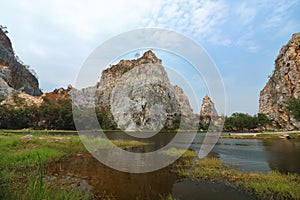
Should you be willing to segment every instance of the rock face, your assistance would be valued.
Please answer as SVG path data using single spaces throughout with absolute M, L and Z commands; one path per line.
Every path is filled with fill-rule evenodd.
M 175 87 L 171 85 L 166 72 L 163 67 L 160 59 L 158 59 L 152 51 L 146 51 L 142 57 L 136 60 L 122 60 L 117 64 L 110 67 L 102 72 L 101 79 L 96 88 L 96 106 L 105 112 L 112 114 L 119 128 L 129 131 L 138 130 L 159 130 L 165 126 L 172 126 L 172 121 L 177 117 L 184 115 L 187 117 L 193 113 L 188 100 L 184 94 L 182 89 L 177 86 Z
M 203 99 L 202 102 L 200 114 L 200 116 L 218 116 L 218 114 L 216 110 L 213 102 L 210 98 L 210 97 L 206 95 Z
M 58 102 L 70 101 L 70 91 L 73 89 L 71 85 L 69 85 L 66 89 L 62 88 L 55 89 L 53 92 L 45 93 L 41 96 L 41 99 L 48 101 L 53 104 L 60 103 Z
M 300 33 L 293 34 L 293 35 L 290 41 L 286 45 L 282 47 L 278 56 L 275 62 L 275 69 L 272 75 L 268 81 L 266 85 L 260 93 L 259 106 L 259 112 L 267 115 L 272 121 L 274 127 L 278 128 L 291 130 L 300 128 L 300 123 L 295 120 L 288 112 L 286 109 L 286 102 L 292 97 L 300 98 Z
M 14 90 L 21 91 L 30 95 L 37 96 L 43 94 L 39 88 L 39 84 L 37 78 L 22 64 L 18 60 L 15 55 L 12 46 L 11 41 L 3 31 L 4 30 L 0 29 L 0 100 L 4 99 Z

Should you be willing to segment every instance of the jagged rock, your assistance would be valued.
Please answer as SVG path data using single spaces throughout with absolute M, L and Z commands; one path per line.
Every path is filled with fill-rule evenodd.
M 200 116 L 218 116 L 218 114 L 215 108 L 214 104 L 210 98 L 210 97 L 206 95 L 203 99 L 202 102 L 200 114 Z
M 181 112 L 181 115 L 187 117 L 192 117 L 194 114 L 192 109 L 190 105 L 189 99 L 187 97 L 184 93 L 183 89 L 180 87 L 176 85 L 174 86 L 173 86 L 175 91 L 177 100 L 179 105 L 179 108 Z
M 211 122 L 211 118 L 214 117 L 218 117 L 218 114 L 216 110 L 213 102 L 210 98 L 210 97 L 206 95 L 203 99 L 202 102 L 200 114 L 200 117 L 201 123 L 205 124 L 209 124 Z
M 14 90 L 21 91 L 34 96 L 38 96 L 42 94 L 41 90 L 39 88 L 39 84 L 37 78 L 22 64 L 20 62 L 15 55 L 13 50 L 12 45 L 10 40 L 4 32 L 0 28 L 0 85 L 0 96 L 5 98 Z
M 26 93 L 14 90 L 7 96 L 5 100 L 3 100 L 0 104 L 1 105 L 6 106 L 4 105 L 15 107 L 13 108 L 18 108 L 32 106 L 38 106 L 42 105 L 45 101 L 52 104 L 58 104 L 66 101 L 70 101 L 70 96 L 69 94 L 72 88 L 70 85 L 67 89 L 62 88 L 56 89 L 53 92 L 45 93 L 41 96 L 34 96 L 27 94 Z
M 142 57 L 136 60 L 122 60 L 117 64 L 103 71 L 100 82 L 96 85 L 96 103 L 98 108 L 105 112 L 113 114 L 115 122 L 124 130 L 160 130 L 164 125 L 168 126 L 172 126 L 172 121 L 176 116 L 178 117 L 182 115 L 187 118 L 193 115 L 188 99 L 184 94 L 183 90 L 177 86 L 175 87 L 171 85 L 166 72 L 162 66 L 161 62 L 152 51 L 146 51 Z
M 25 107 L 30 106 L 39 106 L 43 103 L 43 99 L 41 97 L 35 96 L 30 95 L 19 91 L 13 90 L 0 104 L 1 106 L 5 106 L 5 105 L 14 107 L 15 108 Z
M 66 88 L 68 89 L 60 88 L 56 89 L 52 92 L 45 93 L 40 97 L 44 100 L 49 101 L 54 104 L 63 101 L 70 101 L 70 94 L 69 94 L 72 89 L 73 89 L 71 85 Z
M 288 100 L 292 97 L 300 98 L 300 33 L 293 34 L 293 35 L 290 41 L 286 45 L 282 47 L 278 56 L 275 62 L 275 69 L 272 75 L 263 89 L 260 93 L 259 106 L 259 112 L 267 115 L 272 121 L 274 127 L 278 128 L 291 130 L 300 128 L 300 123 L 295 120 L 289 113 L 286 109 L 286 104 Z

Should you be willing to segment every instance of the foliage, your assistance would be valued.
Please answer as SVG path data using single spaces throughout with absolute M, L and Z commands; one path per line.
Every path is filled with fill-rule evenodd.
M 0 199 L 22 199 L 26 200 L 51 199 L 90 199 L 89 194 L 84 194 L 77 190 L 64 190 L 56 187 L 50 183 L 48 183 L 43 180 L 44 174 L 44 163 L 60 158 L 66 154 L 85 151 L 85 149 L 81 143 L 77 143 L 78 139 L 78 136 L 58 137 L 59 136 L 51 137 L 46 136 L 40 137 L 36 137 L 26 142 L 22 142 L 21 135 L 9 134 L 1 133 L 0 142 Z M 56 140 L 60 138 L 60 142 Z M 75 141 L 77 145 L 73 145 Z M 51 138 L 57 138 L 54 140 Z
M 263 128 L 267 125 L 271 123 L 270 119 L 264 114 L 260 113 L 259 113 L 256 115 L 252 116 L 248 114 L 242 113 L 234 113 L 229 117 L 225 117 L 224 129 L 227 131 L 244 131 L 245 129 L 249 131 L 257 128 Z
M 39 106 L 25 106 L 17 108 L 10 106 L 0 106 L 0 129 L 25 129 L 29 128 L 33 129 L 62 130 L 75 130 L 75 125 L 73 119 L 73 114 L 71 102 L 66 100 L 61 100 L 57 102 L 53 102 L 45 98 L 43 104 Z M 102 129 L 107 130 L 113 130 L 117 129 L 117 126 L 113 119 L 113 117 L 111 114 L 107 114 L 99 110 L 96 110 L 96 115 Z M 87 128 L 85 129 L 93 128 L 89 122 L 93 120 L 89 119 L 93 116 L 90 115 L 91 112 L 87 111 L 86 113 L 81 113 L 82 117 L 77 117 L 76 122 L 82 127 Z M 20 99 L 16 97 L 16 101 L 19 105 L 23 105 Z
M 287 105 L 286 107 L 288 111 L 292 114 L 297 121 L 300 121 L 300 99 L 294 98 L 292 98 L 288 100 Z

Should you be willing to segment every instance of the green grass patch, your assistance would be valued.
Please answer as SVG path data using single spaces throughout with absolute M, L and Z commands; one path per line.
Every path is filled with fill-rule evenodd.
M 141 147 L 146 146 L 149 144 L 141 142 L 132 140 L 110 140 L 99 137 L 92 137 L 84 136 L 80 136 L 81 139 L 88 148 L 90 151 L 107 148 L 111 148 L 117 146 L 124 149 L 128 148 L 137 147 Z
M 41 163 L 49 162 L 55 159 L 58 159 L 65 155 L 77 152 L 86 151 L 78 136 L 59 137 L 57 136 L 53 137 L 47 136 L 39 137 L 35 136 L 31 139 L 25 140 L 22 138 L 23 134 L 14 134 L 1 131 L 0 136 L 0 199 L 57 199 L 84 199 L 85 195 L 84 195 L 78 191 L 65 191 L 53 188 L 51 185 L 43 184 L 43 187 L 37 187 L 38 182 L 36 177 L 41 177 L 36 174 L 37 169 L 41 169 Z
M 193 179 L 200 179 L 218 181 L 224 181 L 230 183 L 231 186 L 236 187 L 241 187 L 250 193 L 254 194 L 260 199 L 300 199 L 300 176 L 295 174 L 282 174 L 278 172 L 273 171 L 267 174 L 255 173 L 245 173 L 230 169 L 227 165 L 223 163 L 216 158 L 207 158 L 205 159 L 196 161 L 193 167 L 189 169 L 181 169 L 177 170 L 177 174 Z
M 167 150 L 160 152 L 163 154 L 169 156 L 175 157 L 188 158 L 192 158 L 197 157 L 197 156 L 196 152 L 195 152 L 191 150 L 179 149 L 172 147 L 174 148 L 171 148 Z

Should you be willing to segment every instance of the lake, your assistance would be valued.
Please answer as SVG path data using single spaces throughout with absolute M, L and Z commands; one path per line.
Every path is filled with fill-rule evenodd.
M 272 139 L 242 139 L 220 138 L 209 155 L 210 156 L 218 157 L 222 161 L 230 165 L 234 168 L 244 171 L 266 173 L 272 170 L 276 170 L 283 173 L 296 173 L 300 174 L 300 161 L 299 157 L 300 153 L 300 140 Z M 175 133 L 161 133 L 149 138 L 138 138 L 138 139 L 120 132 L 106 133 L 106 136 L 110 139 L 136 140 L 148 143 L 152 145 L 149 151 L 153 151 L 162 147 L 169 143 L 174 137 Z M 189 148 L 199 152 L 205 134 L 201 133 L 197 134 L 190 147 Z M 176 145 L 179 147 L 182 145 L 178 144 Z M 187 137 L 191 134 L 187 133 Z
M 182 179 L 170 172 L 170 167 L 166 167 L 162 169 L 152 172 L 139 174 L 122 172 L 109 168 L 98 161 L 89 154 L 78 154 L 63 159 L 51 164 L 45 168 L 46 178 L 50 180 L 63 179 L 66 185 L 71 185 L 76 188 L 93 192 L 97 196 L 111 196 L 117 199 L 160 199 L 170 194 L 180 199 L 218 199 L 222 198 L 229 199 L 256 199 L 244 191 L 240 191 L 227 186 L 224 182 L 194 181 L 187 179 Z M 236 139 L 220 138 L 218 142 L 208 156 L 216 157 L 228 164 L 233 168 L 245 171 L 266 173 L 272 170 L 277 170 L 284 173 L 296 173 L 300 174 L 300 163 L 299 159 L 300 151 L 300 140 L 295 140 L 273 139 L 268 140 L 246 139 Z M 152 151 L 162 147 L 168 143 L 173 139 L 175 134 L 171 133 L 165 133 L 156 135 L 150 138 L 139 138 L 138 141 L 148 142 L 150 145 L 142 151 Z M 107 137 L 114 139 L 132 140 L 134 137 L 118 132 L 107 133 Z M 190 148 L 198 151 L 203 138 L 203 134 L 198 134 L 194 140 Z

